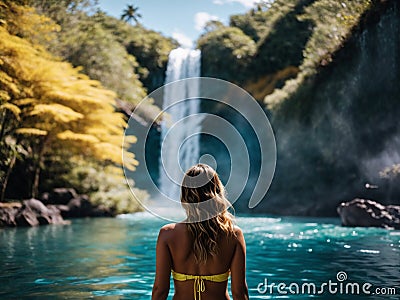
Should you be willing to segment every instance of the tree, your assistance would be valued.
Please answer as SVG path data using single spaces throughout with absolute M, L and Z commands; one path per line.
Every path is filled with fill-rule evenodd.
M 138 11 L 139 8 L 134 6 L 135 5 L 127 5 L 126 9 L 124 9 L 122 14 L 121 16 L 121 20 L 126 20 L 124 21 L 130 22 L 133 20 L 137 24 L 139 23 L 138 18 L 141 18 L 142 16 Z
M 139 66 L 134 56 L 128 54 L 124 45 L 120 44 L 112 34 L 103 28 L 101 23 L 97 23 L 94 19 L 87 19 L 81 25 L 82 29 L 77 31 L 74 37 L 66 33 L 64 36 L 66 41 L 75 41 L 65 45 L 68 49 L 67 59 L 76 66 L 81 66 L 83 72 L 92 78 L 101 82 L 103 86 L 116 92 L 118 97 L 123 100 L 135 104 L 139 102 L 146 96 L 146 92 L 142 84 L 139 80 L 136 70 Z
M 217 20 L 211 20 L 205 23 L 204 29 L 206 33 L 214 31 L 223 27 L 224 27 L 224 25 L 221 21 Z
M 223 79 L 237 81 L 246 79 L 242 76 L 246 73 L 244 71 L 256 52 L 256 45 L 254 41 L 241 30 L 239 28 L 229 27 L 220 27 L 216 30 L 202 35 L 198 41 L 198 45 L 202 52 L 202 64 L 207 67 L 203 69 L 204 71 L 204 76 L 223 78 Z
M 24 149 L 26 153 L 24 162 L 28 169 L 32 169 L 31 180 L 31 196 L 35 197 L 38 193 L 40 172 L 43 168 L 46 157 L 51 157 L 60 151 L 67 150 L 63 152 L 66 161 L 75 156 L 85 157 L 104 165 L 122 165 L 121 146 L 125 149 L 128 145 L 123 146 L 123 132 L 126 125 L 122 115 L 115 112 L 115 93 L 102 87 L 100 83 L 81 73 L 79 68 L 73 68 L 70 63 L 59 61 L 38 45 L 34 44 L 12 33 L 22 32 L 19 26 L 20 14 L 28 13 L 35 20 L 35 13 L 29 8 L 9 3 L 1 8 L 9 11 L 5 13 L 1 12 L 3 27 L 0 27 L 0 114 L 1 151 L 2 172 L 5 177 L 2 189 L 3 195 L 20 147 Z M 137 163 L 132 153 L 126 153 L 128 160 L 127 167 L 134 169 Z M 29 23 L 23 23 L 24 28 L 29 27 Z M 133 142 L 134 138 L 130 137 L 127 142 Z M 46 17 L 44 22 L 50 22 Z M 3 161 L 8 162 L 3 167 Z

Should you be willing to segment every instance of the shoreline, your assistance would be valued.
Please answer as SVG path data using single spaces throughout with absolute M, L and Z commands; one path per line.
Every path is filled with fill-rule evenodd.
M 156 218 L 163 218 L 149 211 L 135 211 L 130 213 L 118 214 L 113 210 L 103 205 L 94 205 L 89 199 L 88 195 L 79 195 L 72 189 L 58 189 L 55 194 L 45 194 L 44 200 L 32 199 L 10 202 L 0 202 L 0 228 L 11 227 L 34 227 L 34 226 L 55 224 L 62 225 L 70 225 L 72 219 L 105 217 L 108 218 L 125 218 L 130 215 L 138 212 L 151 214 Z M 371 227 L 400 230 L 400 206 L 390 205 L 385 206 L 375 201 L 364 199 L 354 199 L 351 201 L 340 203 L 337 208 L 338 217 L 314 216 L 300 216 L 261 214 L 239 213 L 234 215 L 238 217 L 263 218 L 271 218 L 285 220 L 311 220 L 315 221 L 320 220 L 327 220 L 334 221 L 344 227 Z
M 59 188 L 49 192 L 43 193 L 39 199 L 32 198 L 19 201 L 5 202 L 0 202 L 0 227 L 30 227 L 42 225 L 57 224 L 67 225 L 71 223 L 70 219 L 92 217 L 116 217 L 115 210 L 104 205 L 96 205 L 91 202 L 88 195 L 81 194 L 77 194 L 75 190 L 71 188 Z

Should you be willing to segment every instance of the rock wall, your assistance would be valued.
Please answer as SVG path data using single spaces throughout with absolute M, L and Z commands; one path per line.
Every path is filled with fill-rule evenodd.
M 400 190 L 398 186 L 380 177 L 379 172 L 387 167 L 400 162 L 400 129 L 398 118 L 400 111 L 400 87 L 397 83 L 400 79 L 400 6 L 394 1 L 387 5 L 382 6 L 382 11 L 376 11 L 365 17 L 359 28 L 335 56 L 333 63 L 321 70 L 314 79 L 307 82 L 272 115 L 272 122 L 276 135 L 278 150 L 278 158 L 276 174 L 267 198 L 256 208 L 255 212 L 264 212 L 294 215 L 331 216 L 336 215 L 336 206 L 342 201 L 356 197 L 366 197 L 378 200 L 386 204 L 400 202 Z M 368 182 L 377 186 L 373 189 L 366 189 Z

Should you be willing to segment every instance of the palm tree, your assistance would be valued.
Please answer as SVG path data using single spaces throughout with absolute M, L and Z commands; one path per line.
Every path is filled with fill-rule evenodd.
M 125 21 L 129 22 L 133 20 L 137 24 L 139 23 L 138 18 L 141 18 L 142 16 L 138 11 L 139 8 L 134 6 L 135 5 L 127 5 L 127 8 L 123 10 L 123 12 L 121 16 L 121 20 L 125 20 Z

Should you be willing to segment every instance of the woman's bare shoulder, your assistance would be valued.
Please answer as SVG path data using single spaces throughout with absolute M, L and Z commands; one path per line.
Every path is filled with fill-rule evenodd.
M 186 228 L 185 223 L 170 223 L 165 225 L 159 230 L 162 231 L 167 231 L 165 232 L 176 230 L 182 230 Z
M 237 235 L 243 235 L 243 231 L 242 230 L 239 226 L 235 225 L 234 226 L 234 233 Z
M 171 237 L 185 229 L 184 226 L 184 224 L 180 223 L 170 223 L 168 224 L 167 224 L 162 227 L 161 228 L 159 234 L 160 238 L 164 239 L 171 238 Z
M 236 241 L 242 242 L 244 239 L 243 231 L 242 230 L 239 226 L 235 225 L 234 228 L 234 236 Z
M 164 232 L 172 230 L 176 227 L 176 223 L 170 223 L 168 224 L 167 224 L 162 227 L 161 226 L 160 232 Z

